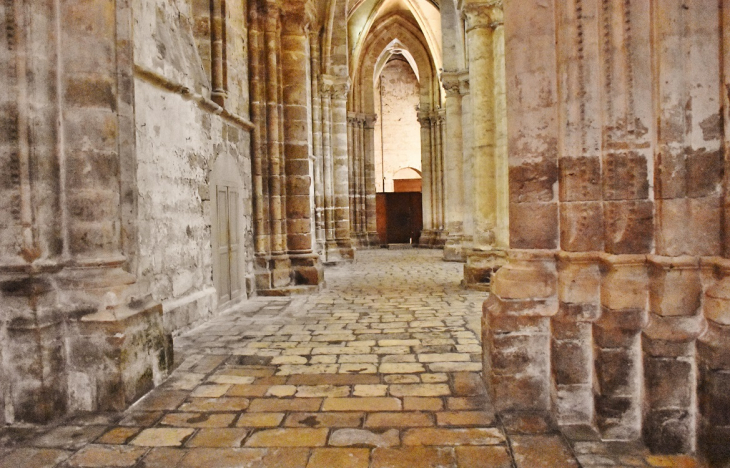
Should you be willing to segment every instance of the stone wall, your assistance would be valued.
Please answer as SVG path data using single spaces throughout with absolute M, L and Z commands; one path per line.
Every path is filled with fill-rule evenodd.
M 210 32 L 195 15 L 194 2 L 168 2 L 140 1 L 135 4 L 135 63 L 137 70 L 135 85 L 135 105 L 137 136 L 137 181 L 139 193 L 139 247 L 138 278 L 147 287 L 153 300 L 163 304 L 165 327 L 170 333 L 179 332 L 207 318 L 229 304 L 220 304 L 214 282 L 212 225 L 216 219 L 215 194 L 217 185 L 228 184 L 215 179 L 214 166 L 227 158 L 239 172 L 231 176 L 239 187 L 239 234 L 242 239 L 240 270 L 241 289 L 250 293 L 253 287 L 253 250 L 250 148 L 249 128 L 233 119 L 218 115 L 216 106 L 201 105 L 211 94 L 210 65 L 204 66 L 199 51 L 206 38 L 194 37 L 194 32 Z M 243 39 L 244 11 L 231 10 L 233 2 L 226 13 L 226 24 L 232 24 L 226 63 L 230 80 L 226 85 L 225 109 L 244 118 L 248 115 L 247 62 Z M 200 97 L 196 100 L 178 90 L 169 88 L 182 85 Z
M 380 76 L 381 84 L 375 91 L 375 103 L 378 116 L 375 126 L 375 136 L 374 157 L 376 172 L 375 183 L 378 192 L 392 192 L 394 174 L 401 169 L 410 167 L 421 171 L 420 127 L 417 117 L 417 107 L 420 101 L 419 96 L 418 81 L 410 65 L 404 60 L 392 60 L 383 69 Z M 383 172 L 383 161 L 386 165 Z
M 727 288 L 727 230 L 722 224 L 727 198 L 727 129 L 723 127 L 722 107 L 727 105 L 727 73 L 720 58 L 727 49 L 727 1 L 666 2 L 651 10 L 647 2 L 606 2 L 574 0 L 537 6 L 517 1 L 505 1 L 510 207 L 510 247 L 508 264 L 497 272 L 490 297 L 484 307 L 485 376 L 499 411 L 545 411 L 566 426 L 592 426 L 604 440 L 643 440 L 656 452 L 692 452 L 701 444 L 712 452 L 727 451 L 730 408 L 726 394 L 720 391 L 730 374 Z

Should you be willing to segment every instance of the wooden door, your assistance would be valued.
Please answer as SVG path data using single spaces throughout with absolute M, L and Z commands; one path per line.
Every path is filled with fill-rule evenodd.
M 217 207 L 217 220 L 218 242 L 217 246 L 218 264 L 218 279 L 217 284 L 219 296 L 219 303 L 223 304 L 240 296 L 241 291 L 239 269 L 239 242 L 237 204 L 238 206 L 238 193 L 235 188 L 224 186 L 218 186 L 216 199 Z
M 382 243 L 412 243 L 417 244 L 422 228 L 422 194 L 418 192 L 396 192 L 394 193 L 378 193 L 376 197 L 377 221 L 378 232 Z

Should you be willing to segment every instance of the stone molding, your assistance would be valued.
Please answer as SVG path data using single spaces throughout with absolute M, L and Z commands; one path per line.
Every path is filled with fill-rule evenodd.
M 187 87 L 154 71 L 148 69 L 135 63 L 134 68 L 134 76 L 150 84 L 179 95 L 185 99 L 192 101 L 200 108 L 205 111 L 219 116 L 225 120 L 250 133 L 254 128 L 254 124 L 249 120 L 237 114 L 233 113 L 209 99 L 199 94 Z
M 462 11 L 467 23 L 466 32 L 476 29 L 495 29 L 504 25 L 503 0 L 492 0 L 492 1 L 477 3 L 468 3 L 463 7 Z

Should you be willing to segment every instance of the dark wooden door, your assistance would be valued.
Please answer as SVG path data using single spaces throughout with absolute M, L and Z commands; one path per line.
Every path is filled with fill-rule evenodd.
M 381 193 L 377 195 L 378 202 L 376 206 L 378 210 L 378 230 L 382 242 L 391 244 L 398 243 L 417 243 L 422 229 L 422 196 L 420 192 L 402 192 L 398 193 Z

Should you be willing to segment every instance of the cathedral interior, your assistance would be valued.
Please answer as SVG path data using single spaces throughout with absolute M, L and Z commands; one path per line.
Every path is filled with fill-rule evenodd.
M 1 0 L 0 5 L 0 467 L 504 468 L 577 467 L 730 467 L 730 0 Z

